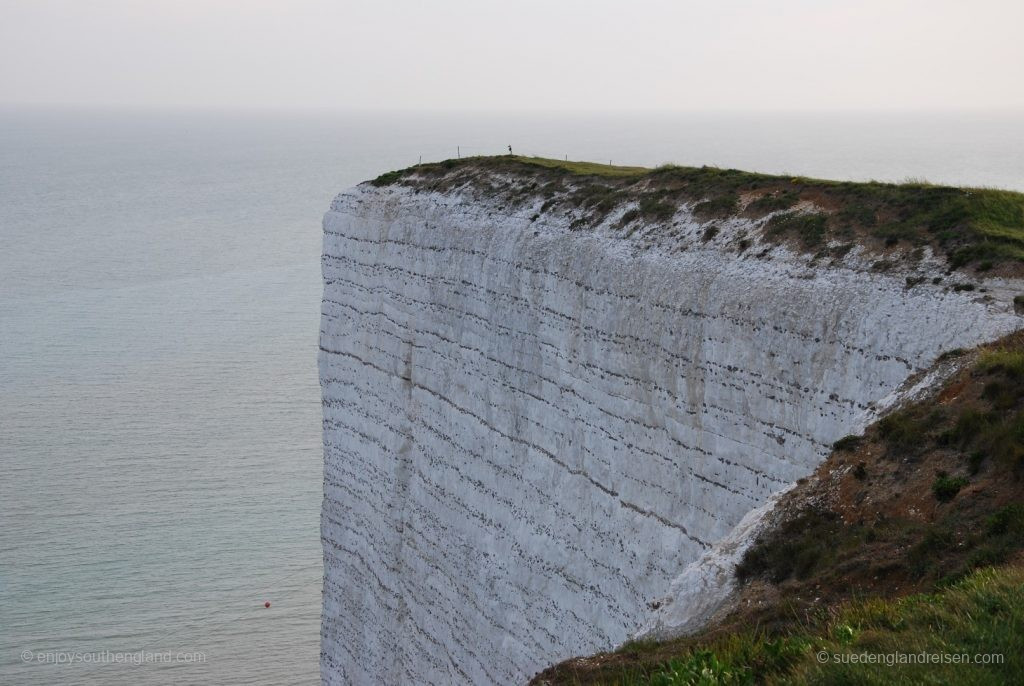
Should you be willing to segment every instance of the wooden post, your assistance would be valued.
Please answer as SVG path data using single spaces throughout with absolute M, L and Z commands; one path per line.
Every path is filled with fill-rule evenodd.
M 457 146 L 457 156 L 460 160 L 461 159 L 461 155 L 460 146 Z

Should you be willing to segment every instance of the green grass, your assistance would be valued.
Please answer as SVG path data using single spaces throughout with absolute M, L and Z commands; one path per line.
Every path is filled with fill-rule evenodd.
M 1013 683 L 1024 671 L 1024 570 L 1018 567 L 982 569 L 934 594 L 920 594 L 896 600 L 874 600 L 845 604 L 820 623 L 800 626 L 790 634 L 772 636 L 753 630 L 705 641 L 696 638 L 679 655 L 655 667 L 623 669 L 621 675 L 608 678 L 604 683 L 663 686 L 778 684 L 814 684 L 879 686 L 919 684 L 969 684 L 980 685 Z M 989 664 L 974 664 L 975 656 L 999 655 Z M 921 662 L 921 654 L 938 655 L 937 662 Z
M 1024 379 L 1024 350 L 1002 349 L 983 351 L 978 363 L 978 367 L 981 371 L 989 373 L 999 371 L 1003 371 L 1014 379 Z
M 592 162 L 566 161 L 537 157 L 511 156 L 510 159 L 529 165 L 565 171 L 575 175 L 609 177 L 633 177 L 642 176 L 650 172 L 650 168 L 629 166 L 618 166 Z
M 987 271 L 999 262 L 1024 262 L 1024 193 L 993 189 L 943 187 L 922 183 L 847 182 L 754 173 L 731 169 L 666 165 L 654 169 L 532 157 L 506 155 L 490 157 L 476 157 L 423 164 L 379 176 L 370 183 L 381 187 L 397 183 L 438 183 L 443 191 L 445 181 L 465 183 L 482 170 L 535 177 L 535 187 L 529 193 L 520 188 L 515 193 L 483 181 L 485 188 L 499 194 L 508 192 L 511 200 L 523 199 L 536 192 L 552 201 L 547 210 L 576 194 L 562 183 L 570 178 L 613 191 L 585 223 L 591 226 L 603 219 L 616 204 L 647 199 L 668 204 L 694 202 L 707 217 L 736 211 L 739 193 L 752 193 L 756 196 L 747 209 L 756 214 L 784 211 L 803 199 L 833 208 L 829 213 L 790 213 L 772 221 L 767 229 L 777 237 L 794 236 L 805 250 L 814 251 L 826 240 L 848 241 L 854 234 L 885 247 L 901 244 L 918 247 L 929 244 L 945 253 L 953 266 L 973 265 Z

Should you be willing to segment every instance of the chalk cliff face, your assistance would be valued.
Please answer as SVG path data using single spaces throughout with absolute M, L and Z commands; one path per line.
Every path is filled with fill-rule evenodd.
M 435 192 L 367 184 L 338 195 L 324 219 L 324 287 L 320 363 L 324 411 L 325 487 L 322 522 L 325 569 L 321 670 L 325 684 L 516 683 L 556 660 L 610 648 L 651 622 L 651 603 L 669 594 L 672 582 L 774 493 L 810 472 L 837 438 L 865 427 L 878 403 L 947 349 L 972 346 L 1018 327 L 1009 285 L 994 280 L 985 294 L 926 284 L 908 289 L 905 272 L 875 273 L 857 250 L 827 267 L 782 247 L 738 251 L 731 247 L 742 234 L 760 248 L 758 220 L 732 218 L 712 240 L 685 206 L 670 220 L 629 232 L 616 227 L 615 216 L 585 231 L 569 229 L 573 217 L 539 213 L 542 200 L 509 207 L 480 188 Z

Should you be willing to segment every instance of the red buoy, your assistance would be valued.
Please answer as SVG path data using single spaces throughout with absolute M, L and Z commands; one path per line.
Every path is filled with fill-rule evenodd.
M 264 604 L 265 609 L 266 608 L 269 608 L 271 605 L 270 601 L 266 601 Z

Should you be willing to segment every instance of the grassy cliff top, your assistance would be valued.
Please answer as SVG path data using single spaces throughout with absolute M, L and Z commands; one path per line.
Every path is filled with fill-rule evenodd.
M 710 223 L 733 216 L 756 218 L 770 216 L 765 225 L 765 237 L 791 240 L 806 252 L 820 251 L 827 245 L 862 243 L 880 252 L 897 247 L 913 249 L 929 245 L 948 259 L 951 267 L 971 267 L 983 273 L 998 265 L 1024 264 L 1024 194 L 1005 190 L 940 186 L 922 183 L 847 182 L 754 173 L 731 169 L 667 165 L 652 169 L 507 155 L 468 158 L 423 164 L 384 174 L 368 183 L 377 186 L 400 184 L 430 190 L 445 191 L 472 185 L 515 205 L 533 202 L 538 196 L 545 199 L 538 217 L 549 212 L 573 212 L 575 229 L 599 224 L 624 205 L 632 204 L 619 220 L 619 226 L 670 221 L 681 203 L 689 204 L 699 220 Z

